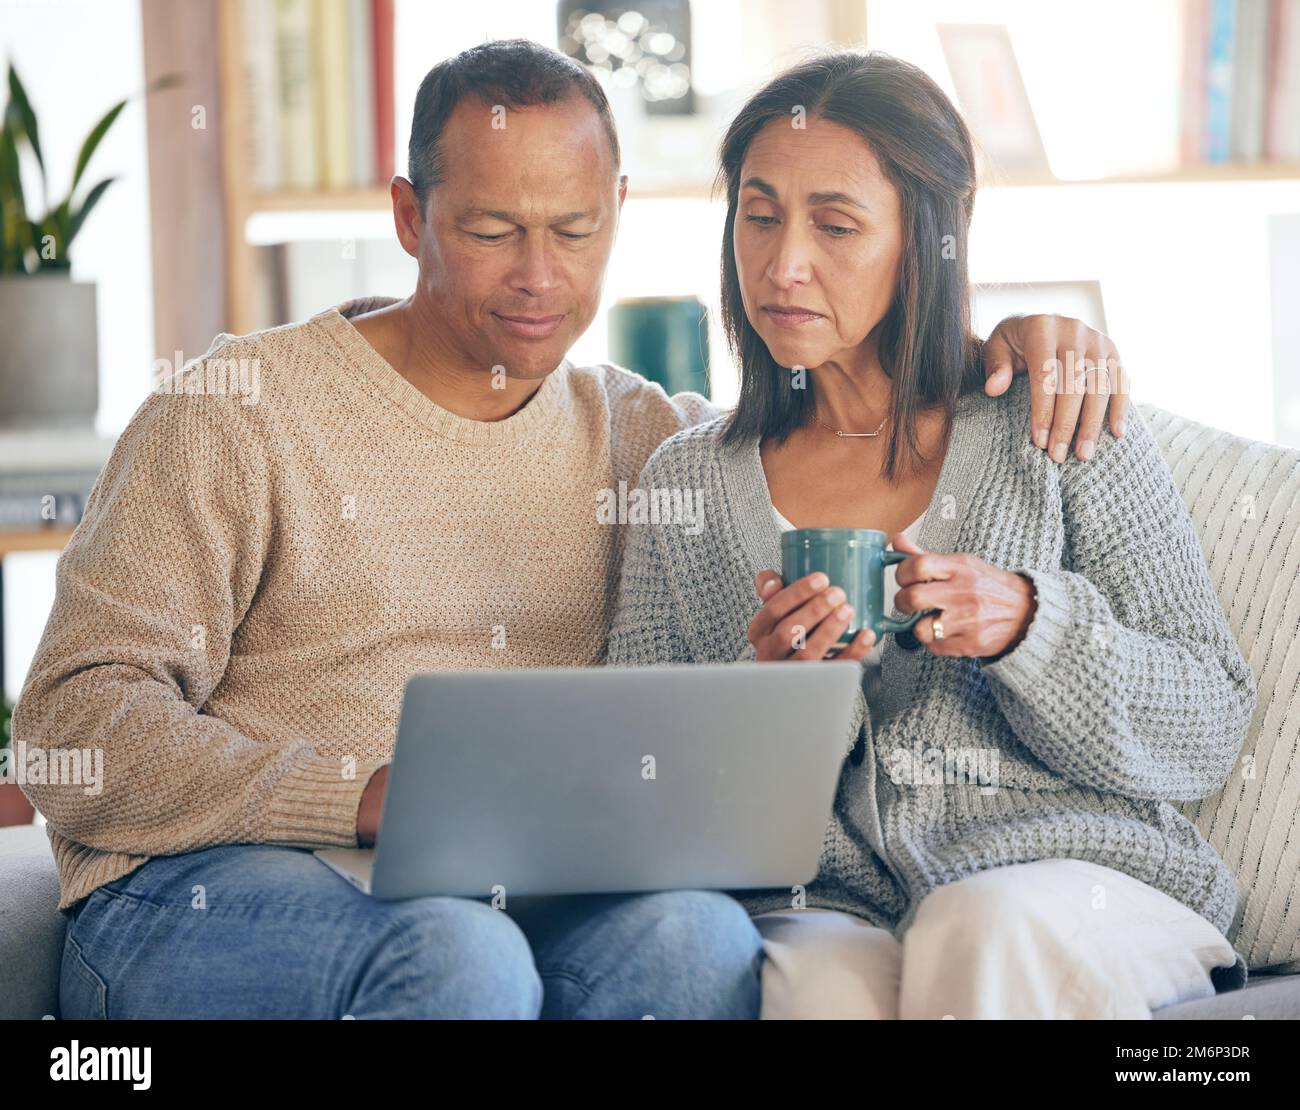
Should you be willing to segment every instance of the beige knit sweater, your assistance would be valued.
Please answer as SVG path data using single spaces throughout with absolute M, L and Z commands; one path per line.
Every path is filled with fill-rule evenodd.
M 371 298 L 324 311 L 309 321 L 242 337 L 219 336 L 204 357 L 170 376 L 143 402 L 120 438 L 58 563 L 56 601 L 15 713 L 13 735 L 20 762 L 35 769 L 102 753 L 104 782 L 97 793 L 82 782 L 25 782 L 23 789 L 46 817 L 65 908 L 152 857 L 232 843 L 355 847 L 357 805 L 370 774 L 391 757 L 404 683 L 415 672 L 444 669 L 588 665 L 602 657 L 616 583 L 622 529 L 599 520 L 600 491 L 633 486 L 649 454 L 670 434 L 716 414 L 702 396 L 675 396 L 618 367 L 560 365 L 519 412 L 495 423 L 466 420 L 436 405 L 383 360 L 346 318 L 388 302 Z

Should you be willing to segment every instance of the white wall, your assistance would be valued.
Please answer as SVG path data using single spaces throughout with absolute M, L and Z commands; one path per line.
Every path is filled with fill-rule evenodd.
M 1276 439 L 1267 222 L 1272 212 L 1300 212 L 1300 182 L 1269 181 L 1222 184 L 1067 186 L 990 189 L 978 195 L 970 245 L 972 278 L 978 282 L 1100 279 L 1109 330 L 1134 378 L 1134 397 L 1238 434 L 1269 441 Z

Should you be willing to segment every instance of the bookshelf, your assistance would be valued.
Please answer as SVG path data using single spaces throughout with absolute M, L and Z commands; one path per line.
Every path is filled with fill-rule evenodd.
M 388 189 L 385 185 L 332 189 L 258 191 L 250 177 L 248 153 L 251 147 L 250 122 L 245 51 L 244 5 L 234 0 L 215 4 L 217 85 L 219 100 L 222 213 L 226 318 L 223 329 L 240 335 L 257 327 L 256 300 L 258 287 L 257 246 L 249 240 L 246 228 L 250 216 L 265 212 L 366 211 L 386 210 L 390 204 Z
M 1166 171 L 1074 179 L 1056 177 L 1049 174 L 1007 174 L 981 179 L 980 188 L 1037 187 L 1048 185 L 1074 185 L 1204 183 L 1300 179 L 1300 163 L 1262 163 L 1249 165 L 1227 164 L 1178 168 Z M 355 210 L 359 211 L 388 210 L 391 204 L 387 188 L 375 187 L 370 189 L 311 191 L 287 191 L 251 194 L 248 214 L 258 213 Z M 629 184 L 629 195 L 657 198 L 670 197 L 709 197 L 713 190 L 703 187 L 639 187 L 634 180 Z
M 220 137 L 222 236 L 226 309 L 222 329 L 238 333 L 256 328 L 257 258 L 258 244 L 249 240 L 247 228 L 250 217 L 258 216 L 263 230 L 269 225 L 266 217 L 286 216 L 283 233 L 287 242 L 295 235 L 294 216 L 313 213 L 370 214 L 389 210 L 390 200 L 387 186 L 335 189 L 257 191 L 248 172 L 249 143 L 240 2 L 222 2 L 213 4 L 216 23 L 217 83 L 220 102 Z M 1087 179 L 1058 178 L 1049 173 L 991 173 L 979 184 L 985 190 L 1071 186 L 1093 188 L 1122 185 L 1170 186 L 1300 180 L 1300 162 L 1194 164 L 1163 171 L 1116 175 Z M 826 0 L 835 41 L 860 43 L 867 41 L 867 11 L 872 7 L 861 0 Z M 708 198 L 712 191 L 705 185 L 638 185 L 634 175 L 629 188 L 629 198 Z M 410 108 L 398 103 L 398 115 Z M 280 233 L 272 218 L 273 235 Z

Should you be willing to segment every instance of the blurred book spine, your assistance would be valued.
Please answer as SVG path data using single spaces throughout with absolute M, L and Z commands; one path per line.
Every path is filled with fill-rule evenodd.
M 1209 45 L 1207 67 L 1206 144 L 1203 157 L 1212 162 L 1227 161 L 1229 148 L 1229 134 L 1232 116 L 1231 109 L 1233 38 L 1235 30 L 1236 0 L 1212 0 L 1209 21 Z
M 280 187 L 280 139 L 278 113 L 279 87 L 277 54 L 278 42 L 275 6 L 266 0 L 242 0 L 242 30 L 243 70 L 246 89 L 245 105 L 247 112 L 246 126 L 248 131 L 250 179 L 254 189 L 270 192 Z
M 372 0 L 372 34 L 375 107 L 375 177 L 378 183 L 386 185 L 395 173 L 394 35 L 394 0 Z
M 1266 161 L 1300 161 L 1300 0 L 1183 0 L 1183 52 L 1181 72 L 1181 153 L 1184 164 L 1224 163 L 1255 164 Z
M 1273 0 L 1269 32 L 1270 58 L 1266 98 L 1265 157 L 1275 161 L 1300 161 L 1300 0 Z
M 350 20 L 348 0 L 313 0 L 313 36 L 315 67 L 316 116 L 320 164 L 320 181 L 326 189 L 341 189 L 352 185 L 352 152 L 350 92 L 351 84 L 347 42 Z
M 277 19 L 280 127 L 282 140 L 282 174 L 284 186 L 293 189 L 309 190 L 318 187 L 318 163 L 314 111 L 311 0 L 277 0 Z
M 1206 77 L 1208 57 L 1207 20 L 1210 0 L 1186 0 L 1184 7 L 1181 106 L 1181 158 L 1184 163 L 1193 164 L 1203 160 L 1206 123 Z
M 1270 0 L 1238 0 L 1237 27 L 1233 45 L 1231 115 L 1229 139 L 1229 154 L 1232 161 L 1255 162 L 1261 159 L 1263 152 L 1263 129 L 1265 106 L 1268 22 Z
M 353 186 L 364 187 L 373 183 L 376 177 L 375 162 L 375 91 L 372 18 L 370 0 L 349 0 L 349 92 L 352 124 L 351 147 L 351 178 Z

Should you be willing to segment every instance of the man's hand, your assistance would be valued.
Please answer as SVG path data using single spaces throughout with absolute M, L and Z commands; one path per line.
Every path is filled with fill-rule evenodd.
M 373 847 L 377 840 L 390 764 L 385 764 L 372 775 L 365 788 L 358 808 L 357 821 L 357 838 L 359 846 L 365 848 Z
M 987 395 L 1000 396 L 1010 387 L 1014 372 L 1028 371 L 1031 391 L 1031 429 L 1033 441 L 1040 449 L 1050 447 L 1049 455 L 1058 463 L 1064 462 L 1077 426 L 1076 453 L 1081 460 L 1091 459 L 1109 405 L 1109 426 L 1116 438 L 1123 435 L 1128 412 L 1130 385 L 1117 349 L 1109 337 L 1074 319 L 1053 315 L 1031 315 L 1005 318 L 991 333 L 983 348 Z

